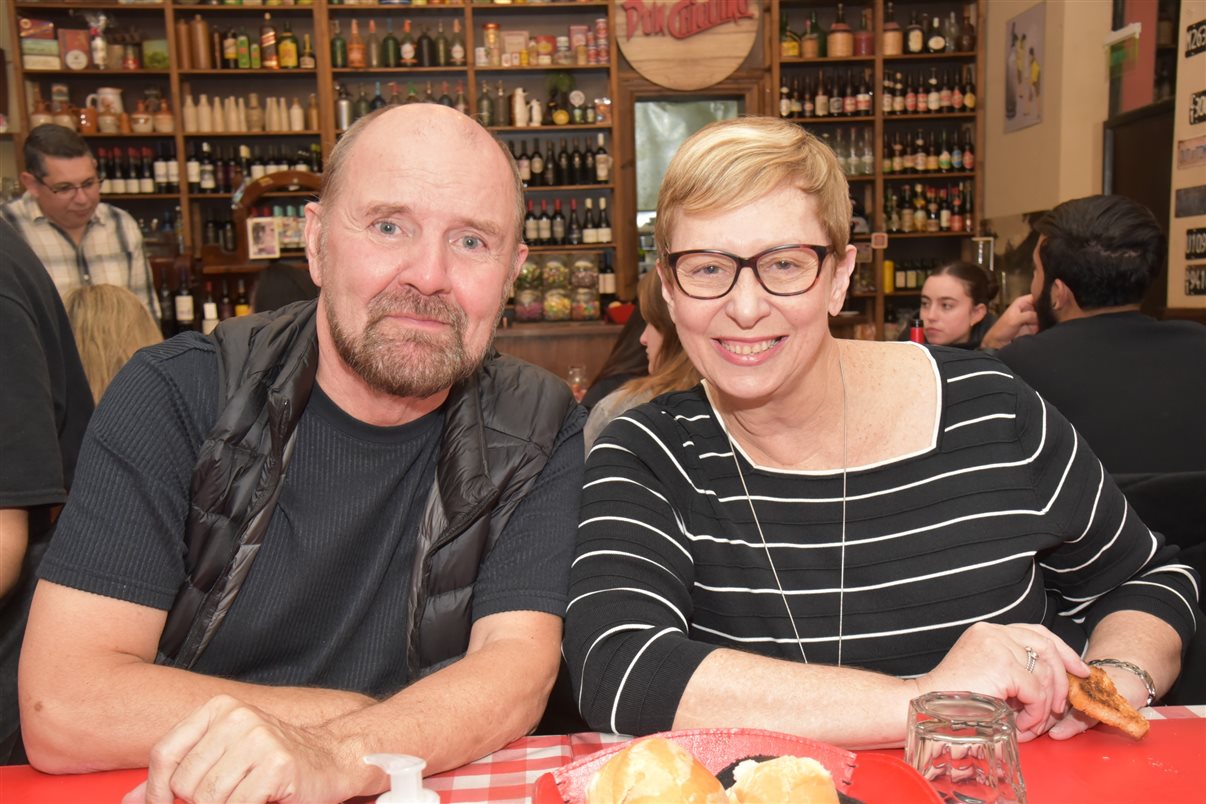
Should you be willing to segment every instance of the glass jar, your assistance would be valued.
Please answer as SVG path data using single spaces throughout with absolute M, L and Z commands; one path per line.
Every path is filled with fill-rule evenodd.
M 528 260 L 523 263 L 515 281 L 515 287 L 516 291 L 522 290 L 535 289 L 539 290 L 542 285 L 542 270 L 539 264 L 532 260 Z
M 590 256 L 578 256 L 573 262 L 570 274 L 570 284 L 576 288 L 585 288 L 598 289 L 598 269 L 595 259 Z
M 544 290 L 543 307 L 544 321 L 565 321 L 571 318 L 571 299 L 569 290 L 565 288 L 553 288 Z
M 570 287 L 570 272 L 566 260 L 559 256 L 548 256 L 545 260 L 542 275 L 543 286 L 546 290 L 555 288 L 566 289 Z
M 543 312 L 542 293 L 537 289 L 525 289 L 516 292 L 514 306 L 515 320 L 527 322 L 543 320 Z
M 571 302 L 571 318 L 575 321 L 583 321 L 598 320 L 601 315 L 599 296 L 597 290 L 589 287 L 575 287 L 572 293 Z

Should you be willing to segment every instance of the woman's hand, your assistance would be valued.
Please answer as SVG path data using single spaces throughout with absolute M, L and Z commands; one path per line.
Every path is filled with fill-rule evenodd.
M 1089 668 L 1069 646 L 1043 626 L 1028 624 L 999 625 L 980 621 L 967 629 L 936 668 L 916 681 L 920 691 L 965 690 L 991 695 L 1007 701 L 1017 709 L 1016 723 L 1019 741 L 1027 741 L 1043 733 L 1065 717 L 1067 711 L 1068 673 L 1083 677 L 1088 675 Z

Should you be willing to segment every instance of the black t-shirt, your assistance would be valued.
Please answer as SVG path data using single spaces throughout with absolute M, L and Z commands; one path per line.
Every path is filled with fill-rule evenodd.
M 1182 472 L 1206 469 L 1206 417 L 1202 417 L 1206 396 L 1206 326 L 1188 321 L 1158 321 L 1136 312 L 1097 315 L 1061 323 L 1036 335 L 1020 338 L 999 351 L 996 355 L 1062 413 L 1082 435 L 1110 473 Z
M 298 425 L 293 456 L 261 550 L 226 619 L 194 668 L 198 672 L 262 684 L 319 686 L 385 696 L 407 684 L 405 625 L 408 587 L 418 523 L 434 479 L 443 415 L 441 410 L 399 427 L 372 427 L 344 413 L 317 386 Z M 218 415 L 216 353 L 210 340 L 189 333 L 140 352 L 115 379 L 96 414 L 82 453 L 76 486 L 41 570 L 46 580 L 160 609 L 169 609 L 183 579 L 189 482 L 199 446 Z M 473 618 L 515 609 L 563 614 L 582 473 L 581 413 L 569 417 L 538 483 L 517 508 L 492 552 L 484 558 L 475 587 Z
M 83 435 L 94 405 L 63 305 L 48 272 L 18 233 L 8 223 L 0 221 L 0 508 L 25 508 L 29 516 L 29 539 L 19 582 L 0 602 L 0 753 L 17 724 L 16 672 L 18 658 L 35 577 L 35 570 L 52 532 L 51 510 L 66 499 Z

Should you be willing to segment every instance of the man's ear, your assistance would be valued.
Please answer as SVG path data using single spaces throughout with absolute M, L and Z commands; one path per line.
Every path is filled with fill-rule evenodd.
M 37 178 L 31 173 L 27 171 L 22 171 L 19 175 L 20 180 L 25 190 L 29 192 L 33 192 L 38 184 Z
M 308 202 L 304 208 L 305 218 L 304 234 L 306 246 L 306 254 L 309 272 L 312 280 L 317 287 L 322 287 L 322 267 L 318 258 L 322 224 L 322 205 L 318 202 Z
M 1054 279 L 1051 285 L 1050 296 L 1052 310 L 1057 313 L 1066 312 L 1075 307 L 1077 303 L 1074 295 L 1069 287 L 1060 279 Z

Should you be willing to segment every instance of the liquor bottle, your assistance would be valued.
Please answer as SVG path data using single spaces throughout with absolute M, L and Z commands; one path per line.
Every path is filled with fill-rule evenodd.
M 346 68 L 348 65 L 348 45 L 346 40 L 342 35 L 339 20 L 332 20 L 333 34 L 331 40 L 331 59 L 333 68 Z
M 181 332 L 194 329 L 196 324 L 195 315 L 194 299 L 189 288 L 188 268 L 182 267 L 179 272 L 179 284 L 173 299 L 177 331 Z
M 825 31 L 821 26 L 818 20 L 816 11 L 811 11 L 810 22 L 812 31 L 815 36 L 815 56 L 823 58 L 827 56 L 827 35 Z
M 892 145 L 892 172 L 898 174 L 905 172 L 907 170 L 904 157 L 904 146 L 900 139 L 900 133 L 898 130 L 894 135 Z
M 456 84 L 456 94 L 454 99 L 453 106 L 457 111 L 467 115 L 469 114 L 469 107 L 467 98 L 465 94 L 463 81 L 458 80 Z
M 597 144 L 594 154 L 596 182 L 600 184 L 610 183 L 611 158 L 604 144 L 604 133 L 597 133 Z
M 781 12 L 780 37 L 780 54 L 781 58 L 796 58 L 800 56 L 800 41 L 798 36 L 790 30 L 789 25 L 788 16 L 785 8 Z
M 864 8 L 860 15 L 859 28 L 854 34 L 854 56 L 874 56 L 874 35 L 871 30 L 872 24 L 871 20 L 873 11 L 869 8 Z
M 139 191 L 143 194 L 151 194 L 157 192 L 159 187 L 162 187 L 162 183 L 157 184 L 155 176 L 153 161 L 153 152 L 149 146 L 142 146 L 140 150 L 141 161 L 139 177 Z
M 881 87 L 881 114 L 888 115 L 893 113 L 893 105 L 895 94 L 895 86 L 890 72 L 885 71 Z
M 237 316 L 243 316 L 251 313 L 251 308 L 245 286 L 245 282 L 243 278 L 237 279 L 237 293 L 234 308 L 234 314 Z
M 835 20 L 826 37 L 826 50 L 829 57 L 849 58 L 853 53 L 853 33 L 846 22 L 844 12 L 844 3 L 838 1 Z
M 940 93 L 940 106 L 939 111 L 946 113 L 953 111 L 953 102 L 951 84 L 948 70 L 943 69 Z
M 952 154 L 949 146 L 947 130 L 943 130 L 941 137 L 941 144 L 937 159 L 938 163 L 937 167 L 940 172 L 950 172 L 952 169 Z
M 935 139 L 934 131 L 930 131 L 928 137 L 927 143 L 925 169 L 927 173 L 934 173 L 940 171 L 940 159 Z
M 551 219 L 551 244 L 556 245 L 564 245 L 566 242 L 566 219 L 562 211 L 561 201 L 559 198 L 554 200 L 554 210 Z
M 839 83 L 836 69 L 833 72 L 833 80 L 829 91 L 830 107 L 830 116 L 842 116 L 844 113 L 844 95 Z
M 914 317 L 911 322 L 909 333 L 909 340 L 915 343 L 926 344 L 923 321 L 920 317 Z
M 431 81 L 426 81 L 425 92 L 421 102 L 430 103 L 436 103 L 437 99 L 433 92 L 433 86 Z
M 795 78 L 792 82 L 791 107 L 791 117 L 796 118 L 803 116 L 803 103 L 801 98 L 799 78 Z
M 437 99 L 438 103 L 445 106 L 452 107 L 454 106 L 454 101 L 452 97 L 449 93 L 448 81 L 444 80 L 441 84 L 441 93 Z
M 893 3 L 889 0 L 886 7 L 884 26 L 882 36 L 882 51 L 884 56 L 893 56 L 900 55 L 903 51 L 904 32 L 896 21 Z
M 553 148 L 553 143 L 551 139 L 546 143 L 546 151 L 544 159 L 544 186 L 559 186 L 562 182 L 562 178 L 560 174 L 559 167 Z
M 597 242 L 602 243 L 610 243 L 612 240 L 612 233 L 610 220 L 607 211 L 607 198 L 599 198 L 599 213 L 597 221 Z
M 483 79 L 481 90 L 477 102 L 477 118 L 479 123 L 484 127 L 490 127 L 496 125 L 494 104 L 493 99 L 486 82 Z
M 570 153 L 570 175 L 567 184 L 580 185 L 592 183 L 593 175 L 589 176 L 585 173 L 584 157 L 580 147 L 579 139 L 575 137 L 572 142 L 573 149 Z
M 911 11 L 910 24 L 906 27 L 904 39 L 905 51 L 910 54 L 915 54 L 924 52 L 925 48 L 925 31 L 919 21 L 918 11 Z
M 110 176 L 111 193 L 115 195 L 122 195 L 130 192 L 127 186 L 125 168 L 123 164 L 123 157 L 120 148 L 114 147 L 111 153 L 110 168 L 109 172 Z
M 539 143 L 534 143 L 529 162 L 530 185 L 534 187 L 545 186 L 545 161 L 543 156 L 540 151 Z
M 936 13 L 931 19 L 930 27 L 926 41 L 926 52 L 931 53 L 936 53 L 945 52 L 947 40 L 942 28 L 942 20 Z
M 527 151 L 526 140 L 521 140 L 519 150 L 515 155 L 515 159 L 521 180 L 526 183 L 530 183 L 531 177 L 531 166 L 530 157 Z
M 381 83 L 379 79 L 375 83 L 375 93 L 370 102 L 370 111 L 384 107 L 386 105 L 386 101 L 381 91 Z
M 931 67 L 931 75 L 928 81 L 927 104 L 927 108 L 929 112 L 938 112 L 941 108 L 941 96 L 936 67 Z
M 215 329 L 219 322 L 218 306 L 213 294 L 212 282 L 208 280 L 205 283 L 205 294 L 202 306 L 202 333 L 208 335 Z
M 951 231 L 958 232 L 964 231 L 965 223 L 963 211 L 962 193 L 960 189 L 956 186 L 951 203 L 951 209 L 949 226 Z
M 965 109 L 970 112 L 975 110 L 977 101 L 976 92 L 974 67 L 968 67 L 968 78 L 963 92 Z
M 917 111 L 919 106 L 918 101 L 917 92 L 912 80 L 912 75 L 910 75 L 905 91 L 903 104 L 905 113 L 913 113 Z
M 381 66 L 381 49 L 377 34 L 375 20 L 369 19 L 369 34 L 365 44 L 368 66 L 371 68 L 377 68 Z
M 565 185 L 574 183 L 573 176 L 570 171 L 571 165 L 571 160 L 567 145 L 566 138 L 561 138 L 560 143 L 560 147 L 556 154 L 557 164 L 557 174 L 559 178 L 559 184 Z
M 460 17 L 453 19 L 453 32 L 450 40 L 449 49 L 449 58 L 453 66 L 464 66 L 466 62 L 466 51 L 464 37 L 461 30 Z
M 387 18 L 387 27 L 386 34 L 381 43 L 380 56 L 380 60 L 383 66 L 389 68 L 393 68 L 399 66 L 400 62 L 400 44 L 392 29 L 392 18 Z
M 507 118 L 509 105 L 507 101 L 503 86 L 503 80 L 497 80 L 495 101 L 496 115 L 496 125 L 516 124 L 515 120 L 510 120 Z
M 938 212 L 939 220 L 939 231 L 951 231 L 951 219 L 952 213 L 948 198 L 948 191 L 944 189 L 940 191 Z
M 278 54 L 276 30 L 271 21 L 270 13 L 265 11 L 264 20 L 260 30 L 260 56 L 261 66 L 265 69 L 275 70 L 280 68 Z
M 862 79 L 858 87 L 856 95 L 856 113 L 860 116 L 871 116 L 873 112 L 873 99 L 871 85 L 870 69 L 864 69 Z
M 951 150 L 951 170 L 956 172 L 964 170 L 963 151 L 957 134 L 953 139 L 953 146 Z
M 791 105 L 790 90 L 785 82 L 780 85 L 779 116 L 786 119 L 791 117 Z
M 240 69 L 249 69 L 252 67 L 251 60 L 251 46 L 250 39 L 244 26 L 240 26 L 235 39 L 235 44 L 236 66 Z
M 598 287 L 600 299 L 600 307 L 604 310 L 617 300 L 616 291 L 616 277 L 614 269 L 610 262 L 610 255 L 604 253 L 602 257 L 603 261 L 599 268 L 598 275 Z
M 906 112 L 906 85 L 902 73 L 897 70 L 894 75 L 894 93 L 892 101 L 892 114 L 902 114 Z
M 541 199 L 540 206 L 540 212 L 537 219 L 538 227 L 538 238 L 540 245 L 549 245 L 553 244 L 552 235 L 552 220 L 547 208 L 547 199 Z
M 371 101 L 367 93 L 365 86 L 361 83 L 359 93 L 353 104 L 353 122 L 368 114 L 371 110 Z
M 969 13 L 965 7 L 963 20 L 956 47 L 958 51 L 969 53 L 974 52 L 976 48 L 976 31 Z
M 970 171 L 974 170 L 975 164 L 975 157 L 972 136 L 969 129 L 965 134 L 962 157 L 963 167 L 964 171 Z M 966 206 L 970 211 L 970 196 L 966 202 Z
M 306 32 L 303 36 L 303 42 L 302 51 L 299 57 L 299 67 L 302 69 L 312 70 L 316 68 L 316 57 L 313 48 L 310 34 Z
M 419 67 L 431 67 L 436 66 L 435 56 L 434 42 L 425 25 L 415 44 L 416 58 Z
M 234 253 L 237 249 L 237 244 L 233 219 L 228 217 L 223 223 L 220 232 L 220 243 L 222 250 L 226 253 Z
M 958 37 L 960 34 L 960 27 L 956 17 L 956 12 L 951 10 L 943 31 L 945 38 L 945 52 L 953 52 L 956 50 Z
M 527 201 L 527 210 L 524 219 L 524 240 L 529 245 L 538 245 L 540 240 L 539 225 L 534 209 L 534 202 L 530 197 Z
M 961 112 L 965 110 L 965 103 L 964 92 L 961 80 L 957 80 L 951 84 L 951 111 L 956 112 Z
M 200 193 L 213 193 L 217 192 L 215 168 L 211 147 L 208 142 L 202 142 L 201 147 L 200 170 Z
M 811 78 L 806 78 L 803 89 L 801 104 L 801 113 L 802 117 L 807 118 L 815 117 L 817 113 L 816 98 L 812 85 Z
M 411 31 L 411 20 L 405 19 L 403 25 L 403 31 L 400 41 L 400 55 L 402 66 L 416 66 L 417 62 L 416 57 L 416 47 L 414 38 Z
M 291 24 L 287 19 L 283 24 L 283 29 L 277 43 L 278 62 L 281 69 L 298 69 L 300 65 L 300 56 L 298 40 L 291 30 Z
M 576 199 L 570 198 L 570 213 L 567 223 L 567 243 L 571 245 L 577 245 L 583 243 L 583 231 L 581 222 L 578 216 Z
M 354 69 L 363 69 L 367 66 L 366 51 L 366 45 L 360 33 L 357 19 L 352 19 L 351 28 L 347 43 L 347 67 Z
M 161 275 L 161 281 L 157 292 L 160 311 L 160 329 L 164 338 L 170 338 L 177 333 L 177 329 L 174 296 L 168 284 L 166 270 Z
M 445 67 L 450 63 L 449 42 L 444 30 L 444 24 L 442 19 L 437 22 L 437 33 L 433 40 L 434 52 L 434 65 L 440 67 Z
M 229 293 L 229 288 L 227 280 L 223 278 L 222 283 L 222 289 L 217 311 L 219 320 L 225 320 L 234 316 L 234 305 Z
M 237 35 L 234 29 L 232 28 L 223 34 L 221 51 L 222 55 L 221 66 L 225 69 L 236 69 L 238 65 Z
M 582 243 L 586 244 L 593 244 L 598 243 L 598 227 L 593 208 L 593 200 L 590 198 L 585 198 L 585 208 L 582 227 L 583 227 Z
M 823 71 L 822 69 L 819 74 L 815 95 L 815 111 L 817 117 L 828 117 L 830 113 L 830 99 Z

